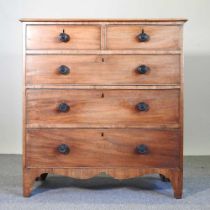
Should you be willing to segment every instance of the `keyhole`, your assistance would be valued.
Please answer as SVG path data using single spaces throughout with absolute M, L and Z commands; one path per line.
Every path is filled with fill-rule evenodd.
M 104 60 L 106 59 L 102 58 L 102 62 L 106 61 Z
M 101 96 L 101 98 L 104 98 L 104 93 L 102 93 Z
M 102 138 L 104 135 L 103 131 L 101 134 Z
M 65 33 L 65 30 L 63 28 L 63 33 Z

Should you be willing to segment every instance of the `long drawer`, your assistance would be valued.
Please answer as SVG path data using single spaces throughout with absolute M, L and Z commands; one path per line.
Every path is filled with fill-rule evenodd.
M 38 126 L 43 127 L 52 126 L 58 126 L 60 127 L 68 125 L 70 127 L 115 127 L 119 126 L 124 127 L 134 127 L 151 125 L 178 124 L 179 122 L 179 90 L 175 89 L 169 90 L 96 90 L 93 89 L 89 90 L 69 90 L 47 89 L 28 89 L 26 95 L 27 102 L 26 106 L 27 122 L 30 126 Z
M 157 130 L 135 129 L 32 129 L 33 130 L 28 129 L 26 136 L 26 148 L 27 146 L 26 155 L 27 167 L 136 167 L 140 168 L 142 167 L 146 168 L 153 167 L 177 167 L 179 163 L 179 158 L 180 132 L 176 130 Z
M 107 37 L 107 49 L 135 49 L 158 50 L 180 50 L 181 48 L 181 44 L 182 44 L 180 39 L 181 33 L 181 28 L 177 26 L 157 26 L 135 25 L 129 26 L 127 25 L 111 25 L 107 27 L 107 33 L 106 31 Z M 143 37 L 142 39 L 141 41 L 141 37 Z
M 65 49 L 78 50 L 76 49 L 85 50 L 100 49 L 101 45 L 101 30 L 100 26 L 96 25 L 85 25 L 81 26 L 77 25 L 28 25 L 26 31 L 26 48 L 31 49 L 38 50 L 36 49 L 49 50 L 55 49 L 60 50 Z M 62 38 L 62 33 L 63 35 L 63 41 Z M 65 37 L 67 38 L 65 42 Z
M 26 55 L 26 84 L 56 84 L 101 85 L 130 85 L 153 84 L 179 84 L 180 80 L 179 55 Z

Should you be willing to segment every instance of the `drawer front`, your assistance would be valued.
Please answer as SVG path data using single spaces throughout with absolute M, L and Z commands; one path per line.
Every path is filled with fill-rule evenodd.
M 35 49 L 33 50 L 40 49 L 47 50 L 47 49 L 51 50 L 52 49 L 70 49 L 74 50 L 81 49 L 100 49 L 100 44 L 101 36 L 100 27 L 98 26 L 91 26 L 63 25 L 40 25 L 36 26 L 32 25 L 28 25 L 30 26 L 27 26 L 26 47 L 28 49 Z M 67 40 L 66 41 L 61 37 L 66 37 L 68 36 Z M 66 36 L 62 35 L 63 31 Z
M 113 26 L 113 25 L 107 27 L 107 48 L 110 49 L 137 49 L 160 50 L 179 50 L 181 47 L 180 36 L 181 38 L 181 28 L 177 26 L 152 26 L 132 25 L 134 26 L 121 25 Z M 140 38 L 142 34 L 142 33 L 147 35 L 149 36 L 148 40 L 144 41 L 140 41 Z
M 27 149 L 26 153 L 27 167 L 140 167 L 177 167 L 179 163 L 179 155 L 180 135 L 179 131 L 173 130 L 155 130 L 133 129 L 40 129 L 27 130 L 26 145 Z
M 180 76 L 179 69 L 179 55 L 27 55 L 26 60 L 26 84 L 69 84 L 100 85 L 126 85 L 154 84 L 178 84 Z
M 115 126 L 136 127 L 146 125 L 153 125 L 178 123 L 179 119 L 179 90 L 174 89 L 172 90 L 52 90 L 40 89 L 33 90 L 31 89 L 27 91 L 27 123 L 31 126 L 39 126 L 43 127 L 48 126 L 63 126 L 67 125 L 71 127 L 117 127 Z

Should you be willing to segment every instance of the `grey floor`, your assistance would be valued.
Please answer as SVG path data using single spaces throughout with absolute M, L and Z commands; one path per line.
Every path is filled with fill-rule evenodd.
M 70 209 L 77 210 L 102 210 L 106 209 L 111 210 L 135 210 L 148 209 L 157 210 L 161 209 L 168 210 L 174 209 L 185 210 L 210 209 L 210 157 L 189 157 L 185 158 L 184 166 L 184 194 L 183 199 L 177 200 L 172 197 L 172 191 L 170 183 L 162 183 L 157 175 L 142 177 L 121 181 L 116 180 L 105 176 L 96 177 L 88 180 L 80 180 L 58 176 L 49 176 L 45 182 L 37 182 L 35 187 L 37 187 L 30 198 L 22 198 L 22 191 L 21 155 L 0 155 L 0 209 L 7 210 L 13 209 L 18 210 L 26 209 L 29 210 L 33 209 L 40 210 L 51 210 L 55 209 L 64 210 Z

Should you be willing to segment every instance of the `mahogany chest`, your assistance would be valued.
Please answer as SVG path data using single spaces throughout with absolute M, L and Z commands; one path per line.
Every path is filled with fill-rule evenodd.
M 184 19 L 131 19 L 127 20 L 117 19 L 82 20 L 78 19 L 22 19 L 24 30 L 24 76 L 23 99 L 23 190 L 24 197 L 30 195 L 34 181 L 38 179 L 44 180 L 48 173 L 74 177 L 75 178 L 86 179 L 104 172 L 117 179 L 124 179 L 149 174 L 160 174 L 161 179 L 171 181 L 175 198 L 181 198 L 182 194 L 183 166 L 183 63 L 182 34 Z

